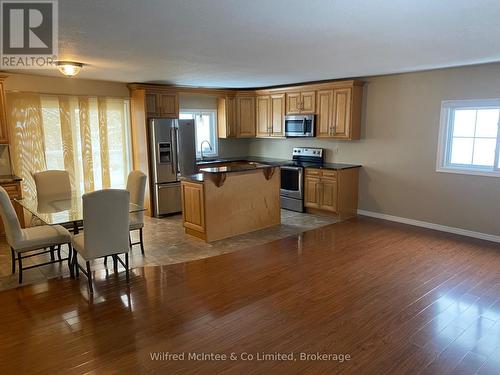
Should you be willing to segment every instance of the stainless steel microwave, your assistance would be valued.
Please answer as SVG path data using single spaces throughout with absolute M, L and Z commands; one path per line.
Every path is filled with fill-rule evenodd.
M 315 115 L 290 115 L 285 117 L 285 137 L 314 137 L 315 131 Z

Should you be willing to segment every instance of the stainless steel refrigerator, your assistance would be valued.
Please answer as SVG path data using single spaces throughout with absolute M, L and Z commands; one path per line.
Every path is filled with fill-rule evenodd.
M 151 119 L 149 123 L 150 149 L 150 156 L 152 172 L 152 187 L 154 216 L 158 217 L 163 215 L 182 211 L 181 202 L 180 176 L 189 175 L 195 173 L 196 169 L 195 132 L 194 120 L 160 119 Z

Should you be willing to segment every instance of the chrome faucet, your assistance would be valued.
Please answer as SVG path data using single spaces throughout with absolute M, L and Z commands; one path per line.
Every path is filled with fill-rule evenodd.
M 209 141 L 205 140 L 203 140 L 200 145 L 200 148 L 201 160 L 204 160 L 203 151 L 203 147 L 204 143 L 207 143 L 208 145 L 209 150 L 212 151 L 213 149 Z

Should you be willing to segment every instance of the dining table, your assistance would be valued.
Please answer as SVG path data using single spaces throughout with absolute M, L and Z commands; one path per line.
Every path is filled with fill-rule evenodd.
M 84 224 L 82 194 L 74 192 L 71 195 L 63 196 L 58 195 L 41 197 L 33 197 L 18 199 L 15 201 L 43 223 L 49 225 L 62 225 L 72 230 L 75 235 L 79 233 Z M 144 211 L 144 207 L 133 203 L 129 203 L 129 213 Z

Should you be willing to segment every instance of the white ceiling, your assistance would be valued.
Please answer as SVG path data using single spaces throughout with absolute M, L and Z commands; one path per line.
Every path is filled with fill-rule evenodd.
M 59 0 L 59 58 L 76 60 L 89 64 L 79 76 L 85 78 L 129 82 L 158 82 L 198 86 L 253 87 L 329 79 L 365 76 L 500 61 L 500 1 L 494 0 L 191 0 Z M 36 71 L 35 74 L 59 74 L 53 71 Z

